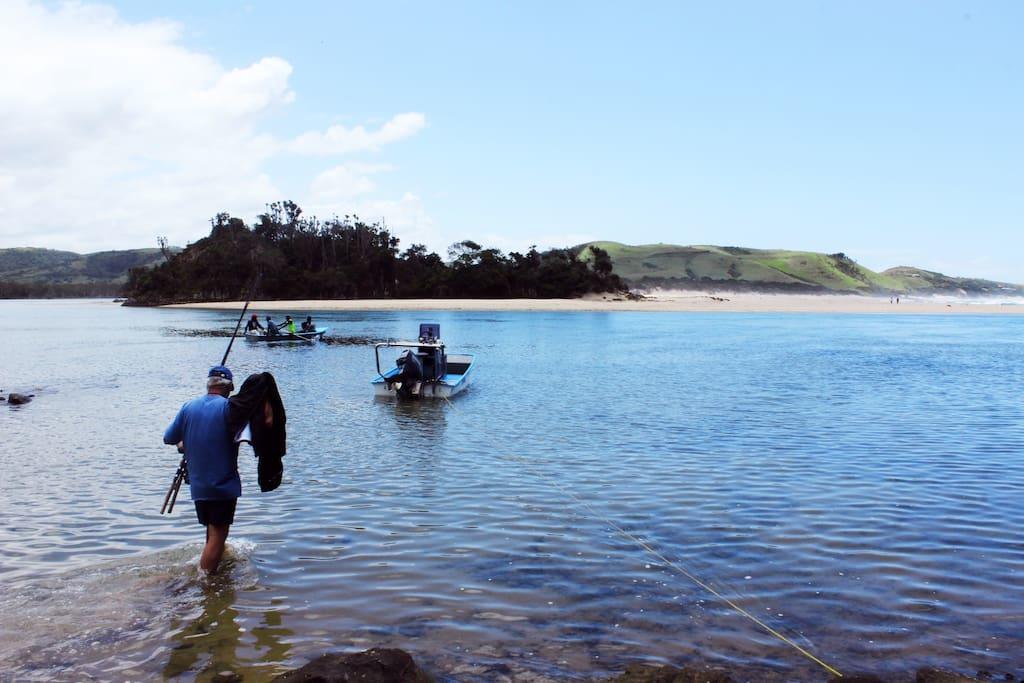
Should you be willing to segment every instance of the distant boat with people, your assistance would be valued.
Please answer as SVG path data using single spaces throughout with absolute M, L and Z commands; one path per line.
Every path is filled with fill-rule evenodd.
M 275 334 L 255 332 L 246 332 L 244 336 L 247 341 L 255 343 L 315 343 L 323 338 L 324 334 L 330 331 L 330 328 L 317 328 L 312 331 L 298 331 L 291 333 L 285 330 L 282 330 Z
M 417 341 L 392 341 L 375 344 L 377 377 L 371 381 L 377 397 L 395 397 L 399 399 L 438 398 L 447 399 L 463 391 L 468 387 L 475 360 L 473 354 L 448 354 L 444 343 L 440 338 L 440 325 L 435 323 L 421 323 Z M 395 367 L 383 370 L 381 366 L 381 349 L 404 349 L 395 362 Z
M 284 322 L 279 325 L 274 323 L 270 316 L 265 316 L 266 325 L 260 323 L 258 317 L 254 314 L 247 324 L 244 336 L 247 341 L 255 343 L 315 343 L 321 340 L 326 332 L 331 328 L 318 328 L 313 322 L 311 317 L 307 316 L 306 320 L 297 328 L 291 316 L 287 316 Z

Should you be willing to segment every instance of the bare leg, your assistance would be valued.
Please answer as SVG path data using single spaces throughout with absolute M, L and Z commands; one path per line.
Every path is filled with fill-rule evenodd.
M 206 543 L 200 559 L 200 568 L 211 574 L 215 574 L 224 554 L 225 546 L 229 531 L 229 525 L 220 525 L 208 524 L 206 527 L 207 531 L 206 536 Z

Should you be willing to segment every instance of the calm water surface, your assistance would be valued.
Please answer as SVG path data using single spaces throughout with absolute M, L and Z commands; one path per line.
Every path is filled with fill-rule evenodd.
M 1024 674 L 1024 316 L 939 317 L 632 313 L 315 313 L 336 334 L 361 339 L 410 337 L 421 320 L 439 321 L 450 348 L 478 354 L 476 384 L 452 403 L 399 405 L 372 400 L 373 352 L 366 344 L 273 348 L 237 343 L 230 362 L 237 376 L 264 369 L 276 374 L 290 415 L 285 484 L 273 494 L 259 494 L 250 450 L 240 456 L 244 484 L 226 573 L 208 581 L 196 569 L 202 534 L 185 491 L 172 517 L 158 515 L 178 457 L 160 438 L 181 403 L 202 391 L 206 368 L 219 360 L 227 340 L 188 332 L 229 330 L 235 316 L 217 312 L 135 309 L 93 302 L 0 302 L 5 327 L 0 387 L 39 395 L 28 407 L 0 406 L 0 666 L 0 678 L 201 680 L 229 667 L 260 681 L 328 650 L 404 646 L 442 680 L 566 680 L 607 675 L 634 661 L 721 664 L 791 680 L 824 680 L 824 671 L 679 573 L 692 574 L 839 670 L 896 673 L 924 665 Z M 660 552 L 660 560 L 612 527 L 612 523 Z

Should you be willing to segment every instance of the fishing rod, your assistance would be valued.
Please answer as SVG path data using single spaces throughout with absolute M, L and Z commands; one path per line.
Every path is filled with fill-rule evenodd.
M 725 604 L 737 613 L 754 623 L 763 630 L 807 659 L 822 668 L 837 679 L 844 678 L 842 672 L 754 614 L 714 587 L 710 582 L 703 580 L 694 573 L 686 569 L 680 562 L 674 561 L 661 552 L 648 541 L 630 532 L 580 497 L 569 487 L 560 483 L 556 478 L 547 476 L 533 467 L 531 462 L 522 456 L 511 453 L 498 454 L 497 458 L 515 462 L 539 479 L 571 499 L 577 507 L 589 513 L 592 518 L 601 521 L 622 536 Z M 461 416 L 463 412 L 456 407 L 447 396 L 441 396 L 453 412 Z
M 179 452 L 182 453 L 182 457 L 163 503 L 161 514 L 170 514 L 173 510 L 181 484 L 188 479 L 187 462 L 183 448 L 179 447 Z M 249 290 L 248 296 L 220 364 L 225 365 L 242 322 L 260 281 L 262 272 L 258 271 Z
M 233 343 L 238 334 L 242 322 L 261 278 L 261 270 L 255 277 L 252 285 L 250 289 L 248 297 L 241 312 L 233 333 L 225 352 L 220 365 L 226 365 L 227 359 L 231 351 Z

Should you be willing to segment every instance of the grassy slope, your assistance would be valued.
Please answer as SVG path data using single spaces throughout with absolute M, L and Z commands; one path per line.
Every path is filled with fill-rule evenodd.
M 897 268 L 878 273 L 837 255 L 785 250 L 760 250 L 706 245 L 684 246 L 661 244 L 631 246 L 615 242 L 594 242 L 593 244 L 607 251 L 613 260 L 615 272 L 634 286 L 652 285 L 696 284 L 702 281 L 743 284 L 779 289 L 846 292 L 868 292 L 955 291 L 961 289 L 977 294 L 998 292 L 1024 294 L 1024 288 L 981 280 L 950 277 L 909 268 Z
M 883 274 L 898 278 L 905 283 L 909 291 L 949 290 L 960 289 L 970 292 L 982 291 L 986 293 L 1016 295 L 1024 295 L 1024 285 L 1018 285 L 981 279 L 949 276 L 939 273 L 911 267 L 903 266 L 884 270 Z
M 34 248 L 0 249 L 0 280 L 16 282 L 75 284 L 99 282 L 124 283 L 127 279 L 127 273 L 130 267 L 149 265 L 162 261 L 163 257 L 159 249 L 143 249 L 97 252 L 83 255 L 72 252 Z

